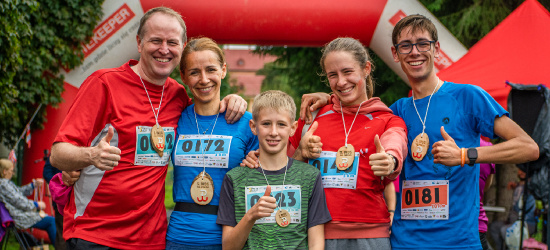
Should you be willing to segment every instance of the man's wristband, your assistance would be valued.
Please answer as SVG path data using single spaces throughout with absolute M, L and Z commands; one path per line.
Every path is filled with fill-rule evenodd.
M 388 210 L 389 213 L 395 213 L 395 210 Z

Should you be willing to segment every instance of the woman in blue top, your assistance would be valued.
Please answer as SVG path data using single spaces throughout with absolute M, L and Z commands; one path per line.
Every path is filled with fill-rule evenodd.
M 173 198 L 176 203 L 174 211 L 171 215 L 167 233 L 166 249 L 221 249 L 222 227 L 216 223 L 220 189 L 222 184 L 224 175 L 233 168 L 238 166 L 247 153 L 258 148 L 258 141 L 249 128 L 249 121 L 253 116 L 247 111 L 237 123 L 229 124 L 225 118 L 225 114 L 219 114 L 221 81 L 226 76 L 226 66 L 224 54 L 217 44 L 209 38 L 199 38 L 190 40 L 183 52 L 180 64 L 180 71 L 182 80 L 194 97 L 194 105 L 189 106 L 183 111 L 179 121 L 176 136 L 177 140 L 172 155 L 174 170 Z

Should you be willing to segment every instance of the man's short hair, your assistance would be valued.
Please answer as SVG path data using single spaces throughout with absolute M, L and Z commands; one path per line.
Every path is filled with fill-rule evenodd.
M 182 42 L 185 43 L 187 42 L 186 26 L 180 14 L 172 9 L 167 7 L 157 7 L 152 9 L 151 9 L 145 13 L 143 17 L 140 20 L 140 24 L 137 33 L 140 39 L 142 40 L 144 36 L 146 31 L 144 27 L 147 21 L 152 15 L 156 13 L 160 13 L 174 17 L 177 19 L 179 23 L 182 28 Z
M 438 41 L 438 33 L 436 28 L 434 24 L 426 17 L 417 13 L 416 15 L 410 15 L 405 17 L 398 22 L 395 26 L 392 33 L 392 41 L 393 45 L 398 44 L 398 39 L 402 31 L 408 27 L 411 27 L 410 33 L 414 33 L 418 30 L 423 31 L 427 31 L 432 37 L 433 41 Z
M 279 112 L 287 112 L 289 116 L 291 121 L 294 122 L 296 114 L 296 106 L 294 101 L 292 97 L 286 93 L 278 90 L 270 90 L 261 93 L 257 95 L 254 99 L 252 110 L 252 113 L 254 121 L 257 121 L 259 114 L 262 110 L 270 108 Z

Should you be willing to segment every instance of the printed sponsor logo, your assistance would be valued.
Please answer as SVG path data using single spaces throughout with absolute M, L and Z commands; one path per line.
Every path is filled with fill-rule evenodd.
M 129 8 L 127 4 L 124 4 L 104 21 L 97 26 L 94 30 L 94 34 L 89 44 L 83 45 L 83 51 L 86 58 L 99 47 L 120 29 L 130 20 L 135 16 L 135 13 Z

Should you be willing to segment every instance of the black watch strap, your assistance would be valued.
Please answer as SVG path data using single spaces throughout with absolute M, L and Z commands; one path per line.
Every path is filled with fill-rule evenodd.
M 476 162 L 478 157 L 478 153 L 476 148 L 468 148 L 467 152 L 467 156 L 469 160 L 469 161 L 468 165 L 471 166 L 475 165 Z

